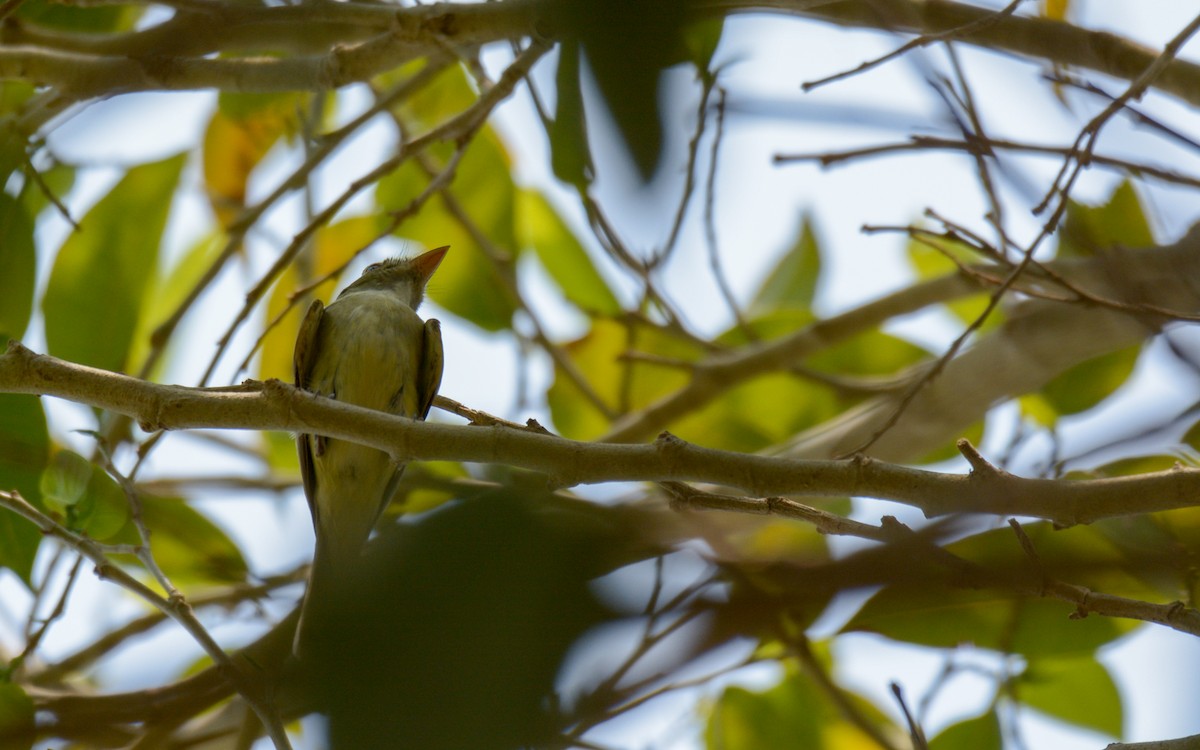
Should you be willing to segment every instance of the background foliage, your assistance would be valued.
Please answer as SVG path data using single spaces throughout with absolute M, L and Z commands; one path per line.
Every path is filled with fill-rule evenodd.
M 1128 738 L 1131 700 L 1105 655 L 1150 628 L 1200 637 L 1195 316 L 1200 313 L 1200 232 L 1182 232 L 1195 218 L 1199 69 L 1186 55 L 1200 18 L 1169 29 L 1156 50 L 1098 29 L 1115 9 L 1096 3 L 809 2 L 574 0 L 445 5 L 310 2 L 286 5 L 200 0 L 103 4 L 8 0 L 0 9 L 0 334 L 58 359 L 154 382 L 212 387 L 212 427 L 234 412 L 218 386 L 290 378 L 292 345 L 309 298 L 328 299 L 370 259 L 449 243 L 424 311 L 447 325 L 448 374 L 436 421 L 495 431 L 497 460 L 469 463 L 468 441 L 408 470 L 401 498 L 344 598 L 327 613 L 324 656 L 305 666 L 288 658 L 306 552 L 288 534 L 304 528 L 293 443 L 288 432 L 160 431 L 139 407 L 104 408 L 125 395 L 151 408 L 131 380 L 93 389 L 95 372 L 62 369 L 14 344 L 0 362 L 0 737 L 7 747 L 419 746 L 424 747 L 996 748 L 1029 746 L 1048 726 L 1086 747 Z M 98 110 L 132 123 L 142 98 L 202 91 L 202 107 L 153 110 L 186 151 L 88 163 L 62 155 Z M 941 664 L 932 679 L 904 672 L 904 661 L 871 665 L 893 693 L 863 689 L 850 647 L 869 638 Z M 862 81 L 909 64 L 929 105 L 898 113 Z M 528 472 L 515 432 L 586 442 Z M 753 52 L 771 33 L 811 51 L 763 78 Z M 756 155 L 776 179 L 814 185 L 800 206 L 721 151 Z M 137 685 L 118 671 L 155 662 L 156 637 L 189 657 Z M 941 179 L 919 215 L 896 216 L 888 200 Z M 765 207 L 784 230 L 779 243 L 743 233 Z M 1195 676 L 1195 648 L 1144 669 Z M 830 68 L 821 47 L 846 41 L 862 67 Z M 848 165 L 864 170 L 835 208 L 824 200 Z M 683 696 L 686 721 L 647 730 L 671 706 Z M 111 128 L 99 148 L 140 152 Z M 652 442 L 655 454 L 619 453 L 611 444 Z M 801 85 L 817 110 L 792 106 Z

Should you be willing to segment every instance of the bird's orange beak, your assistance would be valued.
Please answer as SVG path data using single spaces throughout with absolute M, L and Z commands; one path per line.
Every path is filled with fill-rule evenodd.
M 422 282 L 426 282 L 433 274 L 440 264 L 443 258 L 449 249 L 449 246 L 444 246 L 428 251 L 419 256 L 412 261 L 420 276 Z

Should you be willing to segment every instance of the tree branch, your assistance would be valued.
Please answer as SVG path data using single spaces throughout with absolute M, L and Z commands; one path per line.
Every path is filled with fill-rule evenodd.
M 1182 467 L 1138 476 L 1076 481 L 1021 478 L 1001 471 L 956 475 L 920 470 L 859 457 L 842 461 L 778 458 L 715 450 L 689 444 L 664 432 L 652 445 L 585 443 L 531 431 L 418 422 L 319 397 L 278 381 L 212 389 L 157 384 L 36 354 L 13 341 L 0 360 L 0 392 L 52 395 L 129 415 L 147 430 L 209 427 L 301 432 L 345 439 L 387 451 L 400 460 L 446 460 L 509 465 L 543 473 L 557 486 L 618 481 L 695 481 L 737 487 L 756 495 L 861 496 L 892 500 L 918 507 L 929 517 L 965 512 L 1038 517 L 1069 525 L 1113 517 L 1190 507 L 1200 504 L 1200 470 Z

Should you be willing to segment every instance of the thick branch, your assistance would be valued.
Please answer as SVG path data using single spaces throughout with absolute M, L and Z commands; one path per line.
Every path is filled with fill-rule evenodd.
M 14 342 L 0 359 L 0 392 L 53 395 L 132 416 L 147 430 L 209 428 L 275 430 L 313 433 L 354 441 L 390 452 L 400 460 L 446 460 L 510 465 L 545 474 L 559 486 L 616 481 L 697 481 L 740 488 L 756 495 L 861 496 L 892 500 L 912 505 L 933 516 L 964 512 L 1038 517 L 1069 525 L 1110 517 L 1191 507 L 1200 504 L 1200 470 L 1184 468 L 1137 476 L 1080 481 L 1024 479 L 997 470 L 955 476 L 864 459 L 834 461 L 779 458 L 713 450 L 687 443 L 665 433 L 650 445 L 585 443 L 529 431 L 416 422 L 308 394 L 278 381 L 252 382 L 230 389 L 204 389 L 157 384 L 32 353 Z

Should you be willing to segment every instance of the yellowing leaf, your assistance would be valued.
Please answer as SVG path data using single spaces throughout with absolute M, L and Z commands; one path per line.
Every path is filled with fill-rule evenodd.
M 203 172 L 209 199 L 222 227 L 228 227 L 245 205 L 247 183 L 253 170 L 280 137 L 296 132 L 299 111 L 304 105 L 308 95 L 286 94 L 242 94 L 224 93 L 221 98 L 221 104 L 210 119 L 203 141 Z

